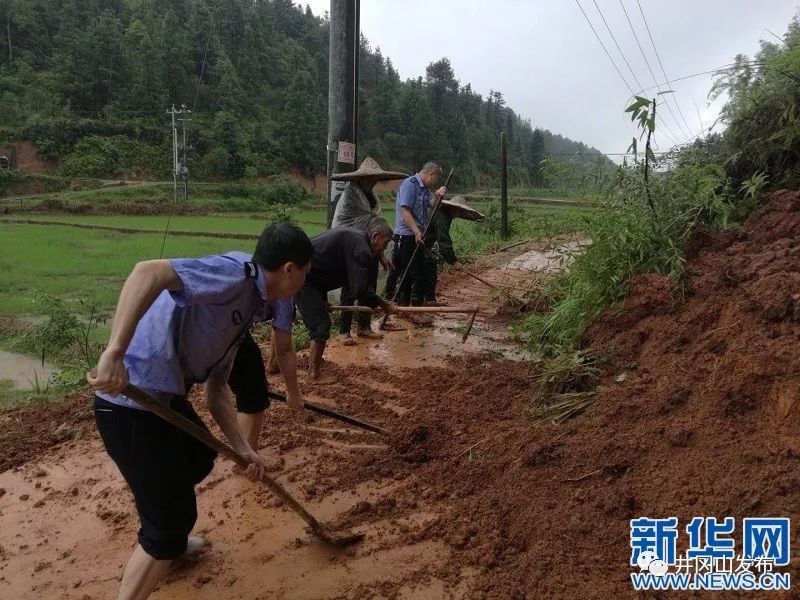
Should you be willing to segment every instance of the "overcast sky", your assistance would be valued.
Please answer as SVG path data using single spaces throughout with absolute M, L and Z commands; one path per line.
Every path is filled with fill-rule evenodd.
M 424 75 L 427 64 L 444 56 L 450 59 L 458 80 L 486 96 L 491 89 L 500 90 L 513 110 L 540 126 L 608 152 L 624 152 L 635 132 L 629 119 L 622 114 L 630 93 L 592 32 L 575 0 L 362 0 L 361 5 L 361 29 L 373 48 L 380 47 L 404 79 Z M 798 0 L 639 0 L 669 80 L 729 64 L 738 52 L 750 55 L 759 49 L 759 39 L 777 41 L 768 30 L 780 36 L 798 9 Z M 665 120 L 660 141 L 661 150 L 695 135 L 713 122 L 719 106 L 706 103 L 712 77 L 708 75 L 670 84 L 676 105 L 669 101 L 675 120 L 665 106 L 660 108 Z M 642 87 L 655 85 L 618 0 L 595 0 Z M 578 0 L 634 92 L 640 89 L 617 49 L 593 0 Z M 659 84 L 665 82 L 636 0 L 621 0 Z M 320 16 L 330 8 L 329 0 L 302 0 Z

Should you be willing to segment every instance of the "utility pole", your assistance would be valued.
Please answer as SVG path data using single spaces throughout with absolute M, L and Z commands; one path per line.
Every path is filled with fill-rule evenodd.
M 173 198 L 177 204 L 179 183 L 181 184 L 181 196 L 184 201 L 188 200 L 188 177 L 189 173 L 187 164 L 186 123 L 192 120 L 187 116 L 192 112 L 183 103 L 178 111 L 173 104 L 171 109 L 166 112 L 171 115 L 172 146 Z M 181 141 L 179 141 L 178 128 L 179 121 L 181 125 Z
M 331 0 L 330 8 L 329 75 L 329 98 L 328 111 L 329 125 L 327 145 L 327 227 L 331 224 L 335 207 L 344 188 L 346 182 L 330 182 L 330 176 L 335 173 L 346 172 L 353 169 L 355 163 L 357 132 L 357 88 L 356 67 L 360 33 L 356 26 L 360 4 L 357 0 Z
M 353 162 L 354 166 L 358 164 L 358 156 L 359 118 L 359 102 L 360 62 L 360 0 L 355 0 L 354 31 L 354 62 L 353 71 L 354 75 L 353 88 L 353 137 L 354 149 Z
M 500 231 L 502 239 L 507 239 L 509 235 L 508 224 L 508 206 L 507 183 L 507 154 L 506 133 L 501 131 L 500 173 L 501 177 L 501 196 L 500 200 L 501 218 Z

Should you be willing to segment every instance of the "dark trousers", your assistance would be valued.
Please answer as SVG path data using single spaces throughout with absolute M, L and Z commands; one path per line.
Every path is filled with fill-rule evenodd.
M 368 274 L 368 290 L 374 293 L 377 287 L 379 260 L 374 256 Z M 342 311 L 340 317 L 340 334 L 344 335 L 350 333 L 352 325 L 353 316 L 353 312 L 347 311 Z M 340 302 L 341 306 L 351 306 L 355 304 L 356 299 L 352 291 L 348 285 L 341 289 Z M 357 321 L 359 328 L 363 330 L 370 329 L 371 323 L 371 313 L 357 313 Z
M 438 263 L 437 259 L 431 256 L 426 256 L 422 285 L 424 302 L 436 302 L 436 289 L 438 278 Z
M 239 346 L 229 375 L 228 384 L 235 397 L 238 412 L 248 414 L 257 414 L 269 408 L 268 387 L 263 358 L 259 347 L 248 330 Z
M 401 305 L 423 305 L 425 292 L 424 288 L 425 256 L 423 249 L 419 249 L 416 253 L 414 251 L 417 245 L 414 236 L 406 236 L 394 235 L 393 261 L 395 268 L 395 277 L 387 280 L 387 295 L 392 298 L 397 291 L 396 302 Z M 399 279 L 405 272 L 405 277 L 400 281 Z M 396 290 L 399 283 L 400 289 Z
M 155 559 L 164 560 L 176 558 L 186 551 L 187 539 L 197 519 L 195 488 L 212 470 L 216 452 L 150 411 L 119 406 L 95 396 L 94 411 L 98 430 L 108 453 L 116 464 L 132 492 L 140 521 L 138 540 L 144 551 Z M 175 395 L 170 404 L 171 408 L 200 426 L 207 428 L 187 400 Z

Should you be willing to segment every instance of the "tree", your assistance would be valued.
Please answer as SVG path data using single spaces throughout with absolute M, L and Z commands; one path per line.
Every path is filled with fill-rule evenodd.
M 543 186 L 544 182 L 542 161 L 544 160 L 545 150 L 544 136 L 541 130 L 537 128 L 532 134 L 530 146 L 530 169 L 529 171 L 532 183 L 538 187 Z
M 290 0 L 0 0 L 0 96 L 4 109 L 0 118 L 11 135 L 28 135 L 46 155 L 60 161 L 72 156 L 81 138 L 121 136 L 142 144 L 134 156 L 158 156 L 170 144 L 164 111 L 172 104 L 185 103 L 194 110 L 190 141 L 209 176 L 233 178 L 295 167 L 311 175 L 325 169 L 327 70 L 329 22 Z M 388 167 L 412 171 L 427 159 L 458 167 L 458 184 L 496 176 L 497 145 L 501 129 L 508 132 L 510 166 L 521 180 L 537 171 L 534 147 L 557 153 L 587 150 L 581 145 L 543 129 L 535 141 L 532 126 L 511 109 L 497 90 L 485 98 L 457 79 L 455 68 L 446 56 L 430 63 L 422 76 L 404 82 L 388 57 L 361 37 L 359 120 L 361 153 L 373 153 Z
M 84 32 L 77 30 L 68 33 L 62 81 L 65 99 L 72 110 L 79 115 L 99 116 L 114 95 L 122 93 L 122 87 L 128 80 L 127 66 L 121 44 L 123 33 L 121 23 L 111 10 L 103 10 L 91 18 Z

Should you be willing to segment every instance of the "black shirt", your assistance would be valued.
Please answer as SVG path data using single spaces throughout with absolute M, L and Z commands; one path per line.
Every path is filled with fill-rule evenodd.
M 366 234 L 359 230 L 347 227 L 338 227 L 324 232 L 312 238 L 313 254 L 311 267 L 305 282 L 325 293 L 348 285 L 360 304 L 374 308 L 380 304 L 380 298 L 368 288 L 370 266 L 376 259 L 372 252 Z

